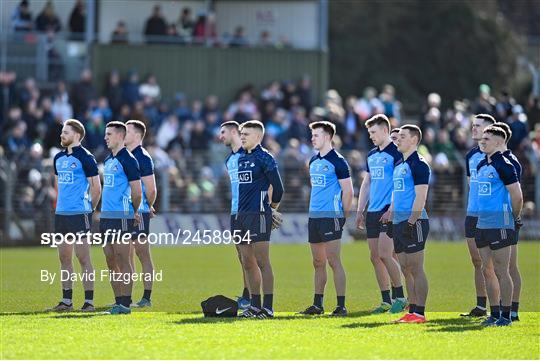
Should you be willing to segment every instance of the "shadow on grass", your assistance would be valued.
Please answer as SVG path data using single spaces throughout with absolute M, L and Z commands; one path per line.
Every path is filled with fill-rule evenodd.
M 45 311 L 36 311 L 16 312 L 6 312 L 0 313 L 0 317 L 18 316 L 35 315 L 45 314 L 52 313 L 52 311 L 47 311 L 43 310 Z
M 238 321 L 242 321 L 242 319 L 235 317 L 199 317 L 195 318 L 191 318 L 183 319 L 176 321 L 171 322 L 178 325 L 203 324 L 218 324 L 222 323 L 223 324 L 232 323 Z
M 343 328 L 348 328 L 352 329 L 357 328 L 375 328 L 383 326 L 395 325 L 393 323 L 389 322 L 366 322 L 364 323 L 358 322 L 355 323 L 347 324 L 340 326 Z
M 426 325 L 429 327 L 428 332 L 459 332 L 480 330 L 486 328 L 480 324 L 483 319 L 479 318 L 472 318 L 456 317 L 458 318 L 442 319 L 437 319 L 429 320 Z

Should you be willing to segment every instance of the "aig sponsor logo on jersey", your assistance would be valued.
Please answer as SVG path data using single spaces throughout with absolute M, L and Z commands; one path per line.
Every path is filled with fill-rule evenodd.
M 104 187 L 114 187 L 114 174 L 106 173 L 104 175 Z
M 491 194 L 491 183 L 489 182 L 479 182 L 478 187 L 478 195 L 485 196 L 490 196 Z
M 385 175 L 384 168 L 385 167 L 370 167 L 370 171 L 371 177 L 372 180 L 377 179 L 384 179 L 384 173 Z
M 311 183 L 312 187 L 325 187 L 326 185 L 326 178 L 324 174 L 312 174 L 310 178 L 311 178 Z
M 242 184 L 252 183 L 252 171 L 239 171 L 238 174 L 238 181 L 241 185 Z
M 58 183 L 61 184 L 73 184 L 74 179 L 73 172 L 71 171 L 59 171 L 58 174 Z
M 394 181 L 394 191 L 397 192 L 401 191 L 405 191 L 405 185 L 404 178 L 394 178 L 393 183 Z
M 477 182 L 477 170 L 475 169 L 471 169 L 470 172 L 470 181 L 473 182 Z
M 238 183 L 238 173 L 237 169 L 233 169 L 235 170 L 231 170 L 228 172 L 230 177 L 231 183 Z

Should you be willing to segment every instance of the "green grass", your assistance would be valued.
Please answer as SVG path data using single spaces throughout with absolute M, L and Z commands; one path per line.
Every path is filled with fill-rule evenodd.
M 275 307 L 278 317 L 273 320 L 204 319 L 200 313 L 200 301 L 214 294 L 233 296 L 240 292 L 241 273 L 233 247 L 154 248 L 153 252 L 156 268 L 163 270 L 163 281 L 154 286 L 152 312 L 138 310 L 127 316 L 109 316 L 77 313 L 57 314 L 40 312 L 45 308 L 52 306 L 59 300 L 60 288 L 58 280 L 51 286 L 40 281 L 40 270 L 58 271 L 56 250 L 44 248 L 1 249 L 0 330 L 0 355 L 2 359 L 49 359 L 53 358 L 72 359 L 224 359 L 284 359 L 359 359 L 540 359 L 540 242 L 523 242 L 520 246 L 520 263 L 523 281 L 523 289 L 520 307 L 522 320 L 508 328 L 480 328 L 478 321 L 459 318 L 459 313 L 470 309 L 475 300 L 471 267 L 465 243 L 428 243 L 426 258 L 426 269 L 430 285 L 427 311 L 428 323 L 424 325 L 394 325 L 389 322 L 397 317 L 390 315 L 371 316 L 367 311 L 379 302 L 379 295 L 365 242 L 343 246 L 343 257 L 348 278 L 347 305 L 351 316 L 343 319 L 331 319 L 327 317 L 305 318 L 293 314 L 309 305 L 312 299 L 312 272 L 310 252 L 308 245 L 274 245 L 271 249 L 275 278 Z M 114 299 L 108 283 L 99 281 L 95 285 L 96 306 L 103 306 Z M 335 294 L 330 280 L 325 299 L 325 307 L 331 310 L 335 305 Z M 105 269 L 101 248 L 93 249 L 93 259 L 96 269 Z M 75 306 L 80 307 L 83 300 L 82 284 L 76 283 L 74 288 Z M 142 284 L 135 286 L 134 300 L 142 294 Z

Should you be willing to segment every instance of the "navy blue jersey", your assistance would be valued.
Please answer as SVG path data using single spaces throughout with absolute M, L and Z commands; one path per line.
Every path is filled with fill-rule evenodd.
M 502 153 L 504 157 L 510 161 L 515 168 L 518 180 L 521 184 L 522 170 L 522 166 L 517 158 L 512 152 L 510 149 L 508 149 Z
M 348 164 L 342 155 L 333 149 L 322 157 L 318 154 L 311 158 L 309 165 L 310 169 L 311 189 L 309 213 L 309 218 L 340 218 L 344 217 L 342 201 L 342 189 L 339 180 L 350 178 L 350 173 Z
M 65 150 L 56 154 L 53 164 L 55 173 L 58 177 L 58 195 L 56 207 L 56 214 L 65 215 L 91 213 L 93 209 L 93 205 L 91 203 L 90 186 L 87 178 L 98 175 L 97 163 L 94 157 L 88 150 L 81 146 L 72 147 L 72 153 L 70 154 Z
M 416 195 L 415 186 L 420 185 L 428 185 L 431 172 L 429 166 L 423 158 L 416 151 L 411 154 L 407 160 L 399 162 L 394 169 L 393 182 L 394 182 L 393 193 L 394 198 L 393 217 L 393 223 L 396 224 L 405 221 L 411 216 Z M 419 219 L 427 219 L 427 212 L 422 208 L 422 213 Z
M 370 186 L 369 201 L 368 212 L 376 212 L 381 210 L 391 203 L 393 184 L 393 175 L 394 167 L 403 159 L 402 155 L 398 150 L 396 145 L 392 142 L 391 142 L 382 150 L 377 147 L 373 148 L 368 154 L 367 159 L 367 170 L 370 174 L 371 181 Z
M 490 163 L 486 158 L 480 162 L 477 169 L 478 173 L 478 193 L 479 203 L 477 228 L 482 229 L 514 229 L 514 223 L 509 193 L 505 186 L 518 182 L 516 170 L 510 161 L 500 152 L 497 152 L 491 156 Z
M 115 157 L 111 154 L 105 159 L 104 166 L 104 183 L 102 197 L 101 218 L 134 218 L 134 211 L 131 196 L 131 190 L 129 182 L 140 180 L 140 173 L 138 164 L 136 159 L 126 148 L 122 148 Z
M 484 153 L 481 152 L 479 147 L 475 146 L 466 156 L 466 172 L 469 179 L 469 191 L 468 195 L 467 216 L 476 216 L 478 211 L 478 193 L 477 170 L 477 166 L 485 157 Z
M 233 215 L 237 214 L 238 210 L 239 185 L 238 178 L 238 162 L 241 156 L 244 152 L 243 148 L 241 148 L 236 152 L 231 151 L 225 162 L 226 167 L 229 175 L 231 186 L 231 214 Z
M 153 161 L 146 149 L 145 149 L 140 145 L 133 149 L 132 154 L 136 159 L 138 163 L 140 172 L 140 178 L 150 176 L 154 174 L 154 166 Z M 150 206 L 147 200 L 144 183 L 141 180 L 142 192 L 142 198 L 141 203 L 139 207 L 139 212 L 146 213 L 150 213 Z
M 238 172 L 239 192 L 238 213 L 249 213 L 270 212 L 270 206 L 268 198 L 268 191 L 270 183 L 269 174 L 277 169 L 277 164 L 273 156 L 265 149 L 260 144 L 250 152 L 246 152 L 242 153 L 238 161 Z

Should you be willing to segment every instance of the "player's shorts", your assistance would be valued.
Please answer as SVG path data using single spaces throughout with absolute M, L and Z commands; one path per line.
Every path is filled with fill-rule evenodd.
M 240 229 L 238 223 L 237 219 L 237 215 L 235 214 L 231 214 L 230 219 L 230 228 L 231 234 L 234 234 L 234 231 Z
M 236 243 L 238 243 L 236 235 L 241 236 L 241 244 L 248 244 L 258 242 L 269 242 L 270 240 L 272 225 L 272 213 L 245 213 L 243 214 L 237 214 L 234 224 L 235 229 L 233 231 L 233 237 Z M 251 239 L 248 243 L 247 239 Z M 233 225 L 231 223 L 231 230 Z M 234 233 L 236 229 L 237 233 Z
M 64 234 L 71 233 L 75 234 L 82 233 L 86 233 L 91 230 L 92 220 L 92 213 L 88 214 L 83 214 L 65 215 L 55 214 L 55 233 L 59 233 Z
M 514 230 L 510 229 L 477 229 L 475 239 L 475 241 L 477 248 L 483 248 L 489 246 L 491 250 L 496 250 L 504 248 L 512 245 L 516 243 L 517 238 Z
M 100 224 L 99 229 L 100 233 L 105 234 L 107 230 L 116 231 L 120 230 L 120 235 L 129 234 L 133 237 L 131 238 L 134 239 L 138 233 L 137 229 L 134 225 L 134 219 L 108 218 L 100 218 Z M 111 234 L 109 231 L 109 237 L 107 241 L 110 245 L 111 238 Z
M 511 245 L 517 245 L 517 244 L 519 240 L 519 229 L 513 231 L 514 237 L 513 237 Z
M 409 254 L 418 252 L 423 250 L 429 234 L 429 219 L 418 219 L 413 229 L 412 239 L 403 234 L 405 227 L 408 227 L 408 220 L 406 220 L 397 224 L 393 224 L 393 234 L 394 248 L 396 253 L 400 253 L 404 252 Z
M 135 229 L 136 235 L 143 234 L 147 235 L 151 232 L 149 232 L 150 220 L 150 213 L 140 213 L 141 219 L 141 221 L 138 226 L 135 226 Z
M 465 237 L 469 239 L 474 239 L 476 234 L 476 228 L 478 220 L 478 217 L 474 216 L 466 216 L 465 221 Z
M 345 223 L 345 218 L 309 218 L 308 223 L 308 243 L 318 243 L 327 242 L 343 238 L 342 237 L 343 227 Z
M 367 238 L 369 239 L 374 238 L 378 238 L 381 232 L 387 232 L 387 225 L 384 223 L 380 223 L 380 219 L 384 213 L 388 210 L 389 206 L 390 205 L 386 205 L 383 209 L 379 211 L 367 212 L 366 217 L 366 222 Z

